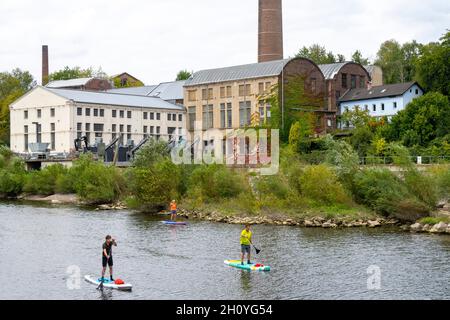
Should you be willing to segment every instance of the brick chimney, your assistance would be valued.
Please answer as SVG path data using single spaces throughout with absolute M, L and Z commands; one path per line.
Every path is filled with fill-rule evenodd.
M 48 47 L 47 45 L 43 45 L 42 48 L 42 85 L 45 86 L 49 81 L 49 62 L 48 51 Z
M 259 21 L 258 44 L 258 62 L 263 62 L 283 59 L 283 37 L 282 14 L 282 0 L 259 0 Z

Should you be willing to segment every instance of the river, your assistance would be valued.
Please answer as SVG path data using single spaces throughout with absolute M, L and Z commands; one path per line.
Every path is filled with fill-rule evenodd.
M 241 226 L 195 221 L 189 221 L 188 227 L 171 227 L 160 224 L 163 218 L 125 211 L 103 212 L 80 208 L 12 203 L 0 203 L 0 273 L 2 281 L 0 299 L 87 299 L 91 300 L 140 299 L 251 299 L 450 299 L 450 237 L 404 233 L 395 228 L 369 229 L 343 229 L 331 230 L 265 226 L 254 226 L 254 242 L 263 249 L 255 261 L 272 266 L 272 271 L 265 273 L 250 273 L 225 266 L 223 260 L 239 257 L 239 237 Z M 85 274 L 99 275 L 101 267 L 101 246 L 107 233 L 116 237 L 119 246 L 113 249 L 115 276 L 126 280 L 134 285 L 133 292 L 100 291 L 82 279 Z

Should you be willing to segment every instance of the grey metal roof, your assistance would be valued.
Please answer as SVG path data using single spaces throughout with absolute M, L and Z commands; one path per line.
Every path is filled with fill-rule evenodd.
M 282 60 L 279 60 L 267 62 L 250 64 L 214 69 L 204 70 L 196 72 L 193 75 L 190 79 L 185 82 L 185 87 L 199 85 L 224 82 L 258 78 L 276 76 L 280 75 L 283 69 L 290 59 L 286 59 Z
M 186 82 L 187 81 L 176 81 L 174 82 L 170 82 L 162 83 L 155 87 L 148 95 L 151 96 L 158 97 L 164 100 L 180 100 L 184 99 L 184 86 Z
M 341 102 L 356 101 L 363 100 L 367 100 L 387 97 L 396 96 L 401 96 L 413 86 L 418 82 L 409 82 L 407 83 L 402 83 L 387 85 L 373 87 L 370 89 L 354 89 L 350 90 L 343 95 L 339 100 Z
M 325 79 L 328 80 L 334 79 L 334 78 L 344 66 L 350 62 L 343 62 L 341 63 L 325 64 L 319 65 L 320 70 L 321 70 L 324 75 Z
M 127 94 L 136 95 L 147 96 L 158 86 L 156 85 L 153 85 L 149 86 L 134 87 L 122 88 L 118 88 L 107 90 L 108 93 L 112 93 Z
M 65 80 L 58 80 L 50 82 L 46 85 L 46 87 L 51 88 L 62 88 L 73 87 L 84 86 L 90 81 L 94 78 L 91 77 L 89 78 L 81 78 Z
M 99 92 L 86 91 L 63 89 L 44 88 L 49 91 L 64 98 L 81 103 L 95 104 L 130 107 L 138 107 L 184 111 L 184 107 L 173 104 L 156 97 L 150 97 L 144 96 L 123 94 Z

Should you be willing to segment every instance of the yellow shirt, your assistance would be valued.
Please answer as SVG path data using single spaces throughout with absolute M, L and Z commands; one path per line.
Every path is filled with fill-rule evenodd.
M 252 232 L 245 229 L 244 229 L 241 234 L 240 241 L 241 245 L 249 245 L 251 244 Z

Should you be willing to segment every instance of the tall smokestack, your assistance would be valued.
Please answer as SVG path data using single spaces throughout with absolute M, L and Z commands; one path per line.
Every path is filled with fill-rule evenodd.
M 263 62 L 283 59 L 283 37 L 282 14 L 282 0 L 259 0 L 259 22 L 258 45 L 258 62 Z
M 45 86 L 49 81 L 49 62 L 48 51 L 48 47 L 47 45 L 43 45 L 42 48 L 42 85 Z

